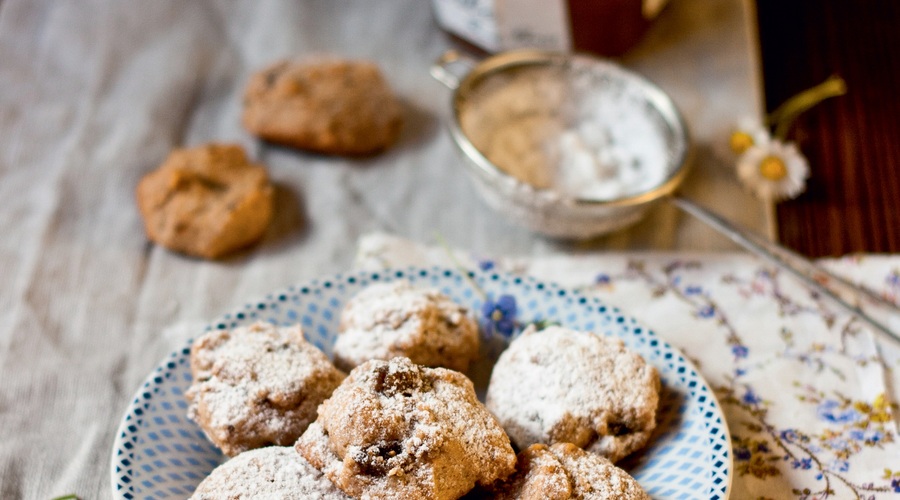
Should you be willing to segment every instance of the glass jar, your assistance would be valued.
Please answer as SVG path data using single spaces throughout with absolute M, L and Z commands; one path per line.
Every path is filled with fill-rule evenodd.
M 585 51 L 604 56 L 617 56 L 623 54 L 637 44 L 666 4 L 668 0 L 432 0 L 436 19 L 443 30 L 489 53 L 514 49 L 531 48 L 555 51 Z

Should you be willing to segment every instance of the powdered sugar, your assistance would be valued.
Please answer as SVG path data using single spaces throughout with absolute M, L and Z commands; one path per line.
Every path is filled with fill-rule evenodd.
M 550 446 L 535 444 L 522 451 L 517 458 L 517 471 L 512 477 L 491 487 L 495 500 L 566 500 L 570 499 L 587 500 L 650 500 L 649 496 L 628 473 L 612 464 L 608 459 L 586 452 L 570 443 L 561 443 Z
M 292 444 L 314 418 L 317 405 L 325 399 L 344 377 L 323 353 L 305 341 L 300 327 L 278 328 L 266 323 L 258 323 L 248 327 L 227 331 L 213 331 L 198 339 L 192 347 L 191 362 L 194 382 L 186 394 L 190 402 L 189 417 L 198 422 L 210 439 L 229 456 L 245 450 L 269 444 Z
M 345 381 L 320 408 L 319 418 L 298 441 L 297 449 L 349 495 L 372 499 L 413 498 L 456 499 L 477 484 L 488 484 L 512 472 L 515 458 L 507 437 L 494 418 L 477 400 L 471 382 L 459 373 L 441 368 L 431 369 L 414 365 L 406 358 L 396 358 L 390 361 L 370 361 L 354 369 Z
M 510 345 L 496 365 L 486 399 L 500 421 L 477 401 L 471 381 L 456 371 L 419 367 L 406 358 L 368 362 L 358 367 L 318 410 L 318 421 L 308 426 L 320 401 L 325 400 L 342 376 L 316 348 L 302 340 L 301 328 L 277 328 L 265 323 L 242 329 L 212 332 L 194 342 L 191 361 L 196 380 L 189 392 L 190 416 L 198 421 L 212 440 L 228 454 L 271 443 L 290 444 L 306 429 L 296 448 L 317 469 L 349 495 L 365 498 L 456 498 L 478 484 L 485 486 L 512 473 L 514 458 L 506 432 L 523 448 L 532 442 L 571 442 L 616 460 L 644 445 L 654 424 L 660 382 L 654 369 L 624 347 L 622 341 L 558 327 L 538 332 L 530 329 Z M 427 317 L 465 313 L 451 302 L 445 309 L 434 307 L 433 291 L 405 295 L 410 284 L 395 284 L 391 287 L 372 287 L 359 295 L 366 299 L 345 314 L 344 325 L 391 328 L 403 332 L 408 323 L 428 321 Z M 432 311 L 417 319 L 411 319 L 410 309 Z
M 494 366 L 485 404 L 496 415 L 514 443 L 521 448 L 537 443 L 570 442 L 605 456 L 615 461 L 643 446 L 655 425 L 655 414 L 658 403 L 659 379 L 656 370 L 636 354 L 626 349 L 621 340 L 559 327 L 551 327 L 538 332 L 532 328 L 513 341 Z
M 578 199 L 609 200 L 639 194 L 662 184 L 669 173 L 664 124 L 648 104 L 644 92 L 623 83 L 622 71 L 586 58 L 572 57 L 567 64 L 525 67 L 498 73 L 484 80 L 470 96 L 460 115 L 462 129 L 475 146 L 497 167 L 535 187 L 552 190 Z
M 291 447 L 268 447 L 242 453 L 216 468 L 197 488 L 191 500 L 222 500 L 263 498 L 269 500 L 292 500 L 296 499 L 317 500 L 350 500 L 326 478 Z
M 342 368 L 349 369 L 371 359 L 388 360 L 398 356 L 408 357 L 415 363 L 432 367 L 441 366 L 464 372 L 478 353 L 479 338 L 477 325 L 468 315 L 468 311 L 437 290 L 415 288 L 408 282 L 402 280 L 391 283 L 371 285 L 352 298 L 346 305 L 342 314 L 340 331 L 334 347 L 335 362 Z

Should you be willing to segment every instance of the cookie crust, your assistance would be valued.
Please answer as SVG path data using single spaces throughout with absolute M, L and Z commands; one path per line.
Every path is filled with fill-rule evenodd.
M 195 148 L 174 150 L 157 170 L 149 173 L 141 179 L 136 190 L 137 205 L 143 218 L 145 231 L 149 239 L 171 250 L 198 257 L 216 259 L 253 244 L 262 238 L 272 218 L 274 190 L 262 165 L 250 163 L 242 147 L 231 144 L 208 144 Z
M 595 454 L 589 453 L 570 443 L 558 443 L 549 447 L 541 444 L 535 444 L 522 451 L 517 458 L 517 470 L 515 474 L 493 488 L 495 500 L 603 500 L 615 498 L 621 500 L 650 500 L 649 496 L 627 472 L 617 467 L 608 460 Z
M 515 466 L 515 456 L 506 435 L 495 419 L 476 398 L 471 381 L 458 372 L 441 368 L 432 369 L 415 365 L 406 358 L 395 358 L 389 361 L 373 360 L 357 367 L 319 410 L 319 417 L 297 442 L 296 448 L 308 461 L 348 495 L 371 500 L 405 498 L 448 500 L 458 498 L 477 485 L 487 485 L 512 473 Z
M 660 382 L 658 372 L 637 354 L 625 347 L 623 340 L 560 327 L 550 327 L 541 331 L 530 329 L 513 341 L 494 366 L 486 398 L 486 405 L 498 418 L 514 443 L 522 450 L 535 443 L 549 444 L 567 442 L 603 456 L 615 462 L 644 446 L 656 425 L 656 412 L 659 401 Z
M 316 500 L 350 500 L 326 478 L 291 447 L 272 446 L 244 452 L 214 469 L 199 485 L 190 500 L 234 500 L 260 498 L 272 500 L 291 500 L 295 499 Z
M 376 65 L 371 62 L 323 59 L 309 62 L 279 61 L 252 76 L 245 91 L 242 121 L 248 131 L 266 140 L 305 150 L 334 155 L 366 155 L 375 153 L 392 145 L 398 139 L 402 126 L 402 108 Z
M 346 371 L 371 359 L 389 360 L 397 356 L 408 357 L 414 363 L 430 367 L 443 367 L 463 372 L 478 355 L 480 341 L 477 324 L 469 315 L 468 311 L 437 290 L 416 288 L 406 281 L 371 285 L 352 298 L 345 306 L 342 312 L 338 336 L 333 350 L 336 365 Z
M 191 369 L 194 380 L 186 395 L 189 402 L 188 416 L 202 428 L 209 439 L 229 457 L 248 450 L 272 445 L 291 446 L 316 417 L 316 409 L 342 381 L 345 375 L 334 367 L 324 354 L 305 340 L 300 326 L 279 328 L 267 323 L 257 323 L 248 327 L 210 332 L 197 339 L 191 347 Z

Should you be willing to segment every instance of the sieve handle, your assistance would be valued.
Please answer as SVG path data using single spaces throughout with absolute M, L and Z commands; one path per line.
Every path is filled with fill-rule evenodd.
M 889 312 L 895 314 L 900 312 L 897 307 L 868 290 L 857 286 L 824 269 L 802 256 L 784 247 L 751 234 L 741 229 L 705 208 L 685 198 L 674 196 L 669 199 L 672 204 L 706 224 L 739 245 L 767 262 L 791 274 L 811 289 L 828 298 L 845 311 L 853 315 L 873 329 L 899 343 L 900 336 L 882 323 L 873 318 L 851 302 L 858 302 L 863 298 Z M 824 285 L 828 282 L 830 286 L 838 285 L 853 298 L 846 301 L 841 292 Z
M 430 74 L 437 80 L 453 91 L 459 87 L 461 81 L 470 71 L 476 67 L 478 63 L 476 60 L 462 54 L 455 50 L 447 50 L 434 62 L 430 69 Z

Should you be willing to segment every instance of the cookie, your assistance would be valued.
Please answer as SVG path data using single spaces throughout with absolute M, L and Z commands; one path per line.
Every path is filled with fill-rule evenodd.
M 244 99 L 243 124 L 248 131 L 263 139 L 301 149 L 336 155 L 366 155 L 385 149 L 397 140 L 402 126 L 402 108 L 375 64 L 363 61 L 321 60 L 308 62 L 281 61 L 253 75 L 247 86 Z
M 495 419 L 476 398 L 472 383 L 460 373 L 442 368 L 432 369 L 416 365 L 406 358 L 395 358 L 389 361 L 372 360 L 354 369 L 332 396 L 320 406 L 318 418 L 297 442 L 296 449 L 348 496 L 373 500 L 404 498 L 445 500 L 458 498 L 477 485 L 487 485 L 506 477 L 514 471 L 516 459 L 508 438 Z
M 371 285 L 350 299 L 342 311 L 339 332 L 333 350 L 336 365 L 342 369 L 348 370 L 371 359 L 389 360 L 397 356 L 408 357 L 414 363 L 430 367 L 444 367 L 459 371 L 465 371 L 473 359 L 478 356 L 479 345 L 478 325 L 468 314 L 467 310 L 437 290 L 416 288 L 406 281 Z
M 315 418 L 318 405 L 330 395 L 346 376 L 334 367 L 324 354 L 305 340 L 300 326 L 280 328 L 267 323 L 257 323 L 248 327 L 212 331 L 197 339 L 192 345 L 190 359 L 193 382 L 186 394 L 189 403 L 188 416 L 201 427 L 209 439 L 227 455 L 232 456 L 247 450 L 273 445 L 292 445 Z
M 350 500 L 326 478 L 291 447 L 282 447 L 274 446 L 244 452 L 214 469 L 199 485 L 190 500 L 231 500 L 264 498 L 270 500 L 291 500 L 295 499 L 318 500 Z
M 627 472 L 617 467 L 608 460 L 595 454 L 589 453 L 570 443 L 558 443 L 549 447 L 541 444 L 532 445 L 520 453 L 517 459 L 517 469 L 515 474 L 501 483 L 495 484 L 492 488 L 495 500 L 605 500 L 609 499 L 626 500 L 650 500 L 649 496 Z
M 493 369 L 486 397 L 486 406 L 495 414 L 514 443 L 522 450 L 535 443 L 549 444 L 567 442 L 603 456 L 614 462 L 645 446 L 656 424 L 656 412 L 659 400 L 660 381 L 656 369 L 637 354 L 626 348 L 622 340 L 560 327 L 550 327 L 541 331 L 530 328 L 511 343 L 499 358 Z
M 146 235 L 154 242 L 172 250 L 194 256 L 215 259 L 257 242 L 265 233 L 273 215 L 273 191 L 265 167 L 250 163 L 240 145 L 210 144 L 195 148 L 174 150 L 160 167 L 142 178 L 136 189 L 137 204 L 143 218 Z

